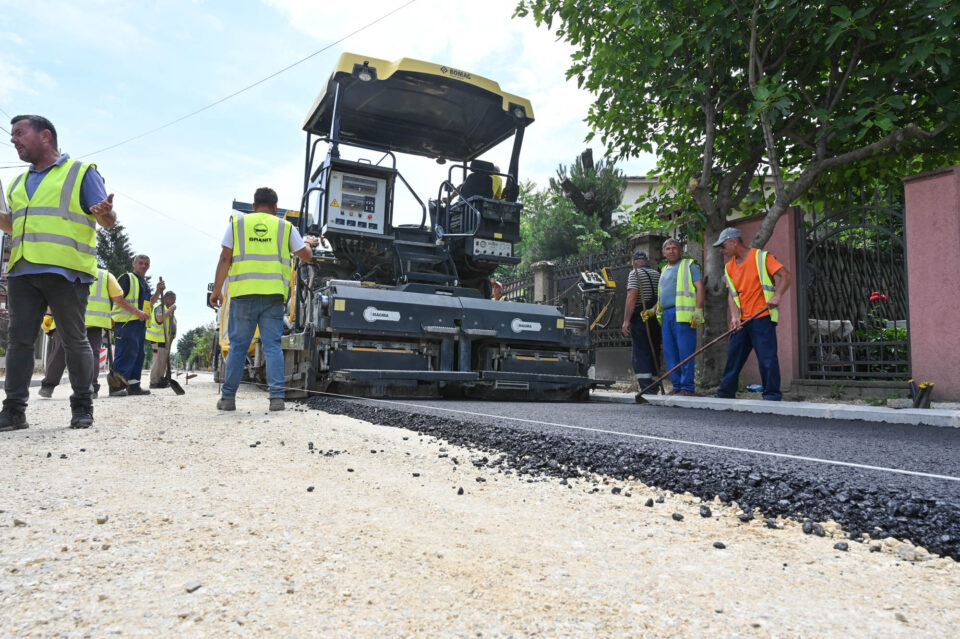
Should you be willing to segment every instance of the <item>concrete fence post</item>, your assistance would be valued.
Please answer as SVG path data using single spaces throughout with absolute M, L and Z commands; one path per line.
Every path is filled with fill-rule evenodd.
M 956 315 L 960 293 L 960 279 L 956 275 L 960 270 L 960 165 L 905 178 L 905 230 L 909 310 L 909 335 L 912 376 L 918 382 L 934 382 L 933 400 L 960 400 L 960 341 L 954 338 L 953 319 Z
M 654 268 L 658 268 L 659 263 L 662 259 L 662 244 L 668 237 L 659 233 L 647 232 L 643 232 L 630 237 L 630 255 L 625 257 L 627 264 L 632 264 L 631 260 L 633 252 L 640 250 L 645 252 Z
M 534 275 L 534 303 L 543 304 L 555 304 L 557 294 L 556 287 L 556 263 L 549 261 L 540 261 L 531 265 L 531 269 Z

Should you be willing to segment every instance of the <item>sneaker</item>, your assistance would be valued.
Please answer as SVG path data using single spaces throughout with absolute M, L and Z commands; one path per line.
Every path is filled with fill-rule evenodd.
M 143 390 L 139 384 L 137 385 L 131 385 L 127 390 L 127 395 L 133 396 L 138 395 L 149 395 L 151 391 L 144 389 Z
M 86 407 L 84 408 L 77 408 L 73 409 L 70 425 L 70 429 L 85 429 L 91 427 L 94 421 L 92 407 Z
M 235 398 L 220 398 L 217 403 L 217 409 L 223 411 L 235 411 L 236 409 Z
M 127 389 L 119 389 L 117 390 L 112 390 L 108 393 L 110 397 L 125 397 L 129 394 Z
M 269 411 L 281 411 L 285 410 L 285 405 L 284 398 L 270 398 L 269 403 Z
M 673 388 L 667 395 L 676 395 L 681 393 L 681 390 L 677 388 Z
M 696 396 L 696 392 L 694 391 L 683 389 L 685 390 L 680 390 L 678 394 L 681 396 Z
M 51 398 L 54 391 L 55 386 L 42 384 L 38 392 L 39 396 L 45 398 Z
M 0 432 L 4 432 L 28 428 L 28 425 L 25 417 L 25 413 L 5 407 L 0 412 Z

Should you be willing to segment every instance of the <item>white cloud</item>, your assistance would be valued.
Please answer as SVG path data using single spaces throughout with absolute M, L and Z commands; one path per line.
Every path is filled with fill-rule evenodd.
M 5 32 L 0 32 L 0 42 L 8 42 L 14 46 L 18 46 L 23 45 L 24 41 L 22 37 L 16 33 L 7 31 L 3 31 Z

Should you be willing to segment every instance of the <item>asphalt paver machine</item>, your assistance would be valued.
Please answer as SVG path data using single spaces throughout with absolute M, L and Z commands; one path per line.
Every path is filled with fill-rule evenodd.
M 495 82 L 458 69 L 410 59 L 393 62 L 345 53 L 303 124 L 307 133 L 303 199 L 299 216 L 291 219 L 303 234 L 321 235 L 330 250 L 319 251 L 313 263 L 296 265 L 289 311 L 289 329 L 283 340 L 286 378 L 290 397 L 314 390 L 375 397 L 463 396 L 491 399 L 584 400 L 599 382 L 590 376 L 592 357 L 587 319 L 567 317 L 557 305 L 490 300 L 490 275 L 499 265 L 519 262 L 512 249 L 519 240 L 521 211 L 517 176 L 524 131 L 534 120 L 529 101 L 502 91 Z M 405 155 L 423 156 L 450 166 L 442 183 L 426 199 L 415 193 L 397 166 Z M 512 151 L 506 172 L 479 158 L 512 137 Z M 397 224 L 397 194 L 405 191 L 420 223 Z

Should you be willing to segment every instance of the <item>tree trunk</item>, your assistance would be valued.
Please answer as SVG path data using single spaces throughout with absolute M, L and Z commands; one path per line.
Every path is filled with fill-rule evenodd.
M 705 344 L 728 330 L 728 302 L 723 257 L 719 249 L 712 246 L 718 237 L 723 227 L 712 224 L 705 233 L 706 250 L 705 250 L 703 279 L 706 293 L 705 308 L 705 320 L 700 343 Z M 697 368 L 700 372 L 699 384 L 706 387 L 713 387 L 719 385 L 726 359 L 726 340 L 718 343 L 698 357 Z

